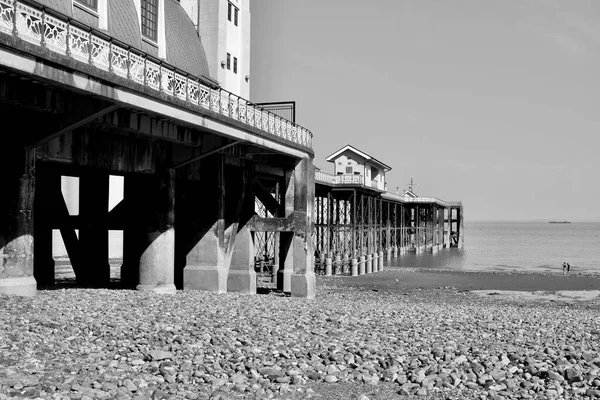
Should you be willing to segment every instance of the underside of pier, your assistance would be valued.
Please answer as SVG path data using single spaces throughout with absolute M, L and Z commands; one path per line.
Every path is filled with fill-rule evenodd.
M 248 124 L 249 105 L 244 104 L 244 120 L 239 99 L 235 99 L 235 113 L 229 96 L 227 112 L 223 112 L 221 95 L 207 110 L 195 111 L 180 101 L 133 86 L 125 88 L 106 79 L 105 73 L 71 61 L 62 63 L 24 54 L 22 50 L 34 51 L 29 44 L 16 40 L 10 47 L 0 46 L 0 116 L 5 126 L 0 141 L 0 293 L 35 294 L 36 288 L 53 284 L 55 263 L 52 256 L 52 233 L 59 230 L 79 286 L 106 287 L 110 285 L 108 231 L 123 231 L 123 258 L 119 286 L 172 294 L 177 289 L 256 293 L 255 238 L 268 232 L 278 232 L 277 265 L 280 289 L 297 296 L 313 297 L 315 293 L 311 214 L 314 202 L 314 169 L 310 144 L 306 139 L 293 141 L 286 139 L 282 132 L 300 133 L 295 126 L 261 112 L 265 125 Z M 109 207 L 111 195 L 110 178 L 119 176 L 124 185 L 120 202 Z M 77 208 L 70 207 L 63 188 L 66 181 L 77 182 L 68 194 L 76 199 Z M 257 201 L 269 209 L 272 218 L 256 216 L 255 205 Z M 282 195 L 275 199 L 266 188 L 275 183 Z

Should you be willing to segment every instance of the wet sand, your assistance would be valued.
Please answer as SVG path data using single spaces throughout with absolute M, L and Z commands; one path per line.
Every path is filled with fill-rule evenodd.
M 600 276 L 596 276 L 573 274 L 564 277 L 561 272 L 556 274 L 491 272 L 474 272 L 416 269 L 411 268 L 392 268 L 380 272 L 356 277 L 338 276 L 325 278 L 323 282 L 330 282 L 342 286 L 351 286 L 363 289 L 384 290 L 403 290 L 450 288 L 458 290 L 465 290 L 469 291 L 482 290 L 534 291 L 562 291 L 585 290 L 600 290 Z

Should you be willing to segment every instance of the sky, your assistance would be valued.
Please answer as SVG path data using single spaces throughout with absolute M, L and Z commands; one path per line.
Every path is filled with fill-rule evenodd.
M 314 133 L 315 165 L 329 172 L 333 166 L 324 159 L 348 143 L 393 167 L 386 175 L 388 191 L 404 190 L 413 176 L 417 195 L 463 202 L 465 220 L 549 220 L 600 221 L 600 87 L 600 1 L 592 0 L 251 0 L 251 100 L 255 102 L 296 101 L 296 122 Z

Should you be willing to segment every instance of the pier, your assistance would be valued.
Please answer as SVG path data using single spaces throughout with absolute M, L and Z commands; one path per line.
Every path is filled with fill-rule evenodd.
M 401 195 L 388 192 L 385 183 L 385 172 L 392 168 L 352 146 L 347 145 L 326 159 L 335 165 L 333 174 L 317 170 L 315 180 L 315 245 L 316 271 L 325 275 L 342 274 L 359 275 L 382 271 L 385 262 L 409 252 L 436 252 L 445 248 L 455 247 L 462 248 L 464 244 L 463 213 L 462 203 L 444 201 L 434 197 L 419 197 L 412 191 L 412 187 Z
M 158 52 L 146 44 L 148 39 L 140 29 L 133 1 L 120 0 L 115 18 L 125 18 L 130 11 L 134 19 L 118 24 L 103 20 L 103 10 L 92 20 L 81 17 L 81 9 L 66 1 L 37 3 L 11 0 L 0 0 L 0 113 L 6 128 L 0 136 L 0 282 L 0 293 L 35 295 L 37 286 L 53 284 L 52 230 L 60 230 L 78 284 L 87 287 L 106 287 L 109 281 L 108 230 L 122 230 L 124 239 L 121 279 L 122 286 L 163 293 L 174 293 L 176 289 L 256 293 L 253 231 L 280 231 L 279 245 L 281 288 L 294 296 L 313 297 L 315 291 L 311 217 L 314 200 L 314 177 L 311 131 L 226 90 L 211 78 L 201 41 L 185 10 L 176 2 L 167 0 L 159 11 L 162 19 L 182 22 L 165 26 L 155 39 Z M 61 178 L 70 177 L 78 181 L 78 211 L 68 210 L 61 188 Z M 110 175 L 124 177 L 124 199 L 109 211 Z M 264 200 L 275 218 L 263 219 L 254 215 L 255 197 Z M 264 189 L 276 181 L 281 193 L 280 199 L 266 198 Z M 123 33 L 128 23 L 139 29 Z
M 122 231 L 123 241 L 120 287 L 172 294 L 178 289 L 256 294 L 256 272 L 268 267 L 279 290 L 294 296 L 312 298 L 315 294 L 315 273 L 359 275 L 383 270 L 384 260 L 409 252 L 435 251 L 463 245 L 462 204 L 417 196 L 410 191 L 400 195 L 386 192 L 385 173 L 390 167 L 349 145 L 327 158 L 336 165 L 333 175 L 314 168 L 313 133 L 295 122 L 295 102 L 258 105 L 226 89 L 211 76 L 236 76 L 238 92 L 247 92 L 248 75 L 238 75 L 238 65 L 219 60 L 209 32 L 205 52 L 196 28 L 178 1 L 166 0 L 159 12 L 164 20 L 182 22 L 158 27 L 160 32 L 149 38 L 148 29 L 140 30 L 133 1 L 117 0 L 112 5 L 124 11 L 113 18 L 134 17 L 129 22 L 139 28 L 124 32 L 128 21 L 113 22 L 98 8 L 96 19 L 82 18 L 81 9 L 66 2 L 0 0 L 0 115 L 6 126 L 0 140 L 0 293 L 34 295 L 38 287 L 54 285 L 53 234 L 59 231 L 78 285 L 85 287 L 109 287 L 110 279 L 108 232 Z M 116 204 L 108 205 L 115 196 L 114 177 L 122 181 L 122 195 Z M 241 9 L 239 17 L 243 23 L 247 10 Z M 151 38 L 157 48 L 146 45 Z

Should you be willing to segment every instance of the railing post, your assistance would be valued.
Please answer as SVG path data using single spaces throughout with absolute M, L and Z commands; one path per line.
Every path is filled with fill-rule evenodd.
M 46 48 L 45 33 L 45 17 L 46 19 L 45 7 L 42 7 L 41 24 L 41 39 L 40 43 L 41 47 Z
M 131 80 L 131 70 L 130 72 L 131 66 L 131 56 L 130 58 L 131 51 L 129 47 L 127 50 L 127 79 L 130 80 Z
M 145 88 L 147 85 L 147 57 L 144 57 L 144 68 L 143 73 L 144 77 L 143 82 Z
M 89 64 L 93 66 L 93 60 L 92 51 L 93 47 L 91 37 L 92 39 L 91 28 L 88 32 L 88 37 L 87 46 L 88 54 Z
M 13 3 L 13 36 L 18 37 L 17 22 L 17 1 L 15 0 Z
M 231 118 L 233 118 L 233 111 L 231 105 L 231 93 L 228 93 L 227 102 L 228 116 Z
M 185 84 L 186 102 L 189 102 L 189 77 L 190 76 L 186 75 L 185 80 Z
M 158 74 L 158 79 L 159 83 L 158 90 L 159 92 L 163 92 L 163 87 L 162 82 L 163 84 L 162 75 L 162 63 L 163 62 L 159 63 Z
M 67 19 L 67 23 L 66 28 L 67 28 L 66 39 L 66 56 L 70 58 L 71 57 L 70 42 L 70 21 L 71 20 Z
M 112 64 L 113 54 L 112 47 L 113 45 L 112 40 L 112 36 L 109 41 L 109 51 L 108 60 L 109 66 L 108 64 L 109 72 L 112 73 L 113 73 L 113 62 Z

